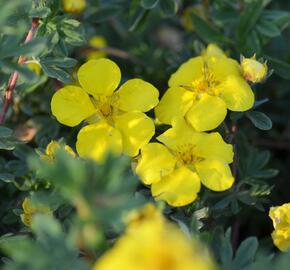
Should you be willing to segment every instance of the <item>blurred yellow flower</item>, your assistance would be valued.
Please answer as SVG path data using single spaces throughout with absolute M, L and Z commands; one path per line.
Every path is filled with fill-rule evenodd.
M 51 161 L 55 159 L 55 154 L 56 150 L 61 148 L 61 144 L 58 142 L 54 140 L 52 140 L 47 146 L 45 151 L 45 155 L 43 155 L 42 154 L 41 159 Z M 75 152 L 73 150 L 70 146 L 66 145 L 63 146 L 65 147 L 63 147 L 65 151 L 74 157 L 76 156 Z
M 80 13 L 85 9 L 86 5 L 86 0 L 62 0 L 62 3 L 64 11 L 68 13 L 76 13 L 76 14 Z
M 245 111 L 251 108 L 254 103 L 254 95 L 250 87 L 244 78 L 238 62 L 225 56 L 217 46 L 210 45 L 202 56 L 192 58 L 180 66 L 176 72 L 172 74 L 169 83 L 169 88 L 162 98 L 155 110 L 156 116 L 160 122 L 167 124 L 171 124 L 175 117 L 184 118 L 196 131 L 205 131 L 213 129 L 219 126 L 225 118 L 227 113 L 227 109 L 234 111 Z
M 52 212 L 51 210 L 48 206 L 41 204 L 32 203 L 30 199 L 27 197 L 26 197 L 23 202 L 22 204 L 23 212 L 25 213 L 21 214 L 21 219 L 24 224 L 29 227 L 31 227 L 31 221 L 34 214 L 39 213 L 50 214 L 51 216 Z
M 271 207 L 269 214 L 269 215 L 273 222 L 274 230 L 272 234 L 272 238 L 274 243 L 280 250 L 285 252 L 289 250 L 290 248 L 290 203 L 286 203 L 281 206 L 273 207 Z
M 200 17 L 205 20 L 206 20 L 206 11 L 203 5 L 201 4 L 197 4 L 188 7 L 185 9 L 181 17 L 181 23 L 184 28 L 189 31 L 194 31 L 195 28 L 192 22 L 192 15 L 196 15 Z
M 234 181 L 229 165 L 233 160 L 233 146 L 225 143 L 219 133 L 202 133 L 194 131 L 184 120 L 179 120 L 172 124 L 174 126 L 156 138 L 162 143 L 149 143 L 141 149 L 141 156 L 136 167 L 136 172 L 144 183 L 151 186 L 152 195 L 159 200 L 164 200 L 169 204 L 173 206 L 183 206 L 189 204 L 195 200 L 200 189 L 201 183 L 213 191 L 223 191 L 228 189 L 233 185 Z
M 241 62 L 241 66 L 243 73 L 245 79 L 254 83 L 258 83 L 263 81 L 266 78 L 268 69 L 266 63 L 262 63 L 256 60 L 256 55 L 252 55 L 254 56 L 250 58 L 246 58 L 242 57 Z
M 111 250 L 107 251 L 96 263 L 93 270 L 113 270 L 117 269 L 128 270 L 214 270 L 214 265 L 208 253 L 201 244 L 196 241 L 191 240 L 190 238 L 183 234 L 181 230 L 175 225 L 169 222 L 160 214 L 153 215 L 157 217 L 146 217 L 139 222 L 138 226 L 131 227 L 130 224 L 122 237 L 118 239 Z M 151 205 L 151 211 L 159 211 Z
M 42 70 L 41 71 L 41 66 L 37 63 L 32 62 L 28 62 L 27 65 L 28 69 L 29 69 L 35 73 L 35 74 L 39 76 L 40 75 Z
M 140 79 L 131 79 L 126 82 L 116 91 L 121 79 L 121 73 L 119 67 L 112 61 L 108 59 L 102 58 L 95 60 L 91 60 L 81 66 L 78 71 L 78 79 L 81 87 L 69 85 L 61 89 L 55 93 L 52 99 L 51 104 L 52 113 L 60 123 L 73 127 L 85 120 L 90 124 L 81 129 L 79 133 L 76 146 L 78 154 L 82 157 L 89 157 L 102 162 L 109 150 L 116 154 L 124 153 L 130 156 L 134 156 L 138 154 L 140 148 L 147 144 L 155 133 L 154 121 L 143 113 L 155 107 L 158 102 L 159 92 L 153 85 Z
M 101 49 L 107 47 L 107 42 L 105 38 L 101 36 L 94 36 L 89 40 L 89 44 L 94 50 L 95 51 L 91 51 L 87 54 L 87 58 L 88 60 L 101 58 L 107 56 L 106 52 L 105 52 L 99 49 Z

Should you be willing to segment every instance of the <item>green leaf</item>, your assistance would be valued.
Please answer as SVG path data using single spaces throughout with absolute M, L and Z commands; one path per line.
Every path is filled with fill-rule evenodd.
M 2 126 L 0 126 L 0 136 L 1 138 L 10 137 L 12 135 L 13 131 L 10 129 L 6 127 Z
M 46 39 L 42 38 L 34 38 L 33 40 L 17 47 L 13 46 L 3 47 L 5 48 L 0 51 L 0 58 L 4 58 L 16 56 L 37 56 L 43 52 L 46 48 Z
M 117 5 L 110 5 L 106 6 L 101 6 L 94 10 L 90 12 L 87 19 L 91 21 L 92 22 L 97 22 L 95 23 L 103 22 L 119 15 L 121 11 L 121 7 Z
M 71 80 L 71 75 L 62 69 L 58 67 L 54 66 L 48 66 L 42 63 L 41 62 L 41 66 L 43 70 L 49 77 L 54 78 L 64 83 L 70 83 L 72 79 Z
M 160 3 L 159 3 L 161 11 L 164 17 L 170 17 L 176 14 L 176 13 L 178 9 L 178 1 L 176 0 L 160 0 Z
M 231 244 L 231 230 L 230 228 L 226 230 L 225 236 L 221 244 L 220 251 L 220 256 L 222 264 L 224 268 L 224 269 L 228 270 L 232 269 L 231 266 L 233 256 L 233 252 Z
M 266 59 L 269 60 L 269 67 L 273 69 L 274 69 L 275 74 L 276 74 L 282 78 L 288 80 L 290 80 L 290 64 L 289 64 L 286 62 L 276 58 L 269 56 L 265 56 Z
M 258 32 L 267 37 L 272 38 L 280 35 L 281 33 L 279 28 L 272 22 L 267 21 L 265 20 L 261 20 L 257 25 L 256 27 Z
M 72 68 L 77 64 L 77 60 L 73 59 L 74 58 L 65 57 L 61 58 L 53 57 L 45 57 L 47 58 L 42 58 L 40 59 L 40 63 L 46 65 L 51 66 L 55 66 L 65 68 Z
M 138 9 L 137 10 L 134 17 L 133 18 L 131 25 L 129 28 L 130 33 L 131 32 L 135 30 L 141 23 L 145 18 L 148 13 L 148 10 L 146 10 L 142 8 Z
M 279 171 L 275 169 L 268 169 L 260 171 L 254 173 L 253 176 L 253 177 L 260 178 L 272 178 L 278 175 Z
M 250 119 L 254 126 L 258 128 L 258 129 L 265 130 L 270 130 L 272 127 L 272 122 L 270 118 L 265 114 L 261 112 L 255 111 L 251 111 L 246 113 L 246 117 Z
M 254 28 L 257 22 L 260 17 L 264 7 L 272 0 L 254 0 L 247 4 L 246 8 L 245 9 L 241 14 L 239 24 L 237 28 L 237 35 L 239 47 L 242 48 L 244 47 L 245 40 L 247 40 L 248 35 L 250 31 Z
M 47 18 L 51 13 L 51 9 L 47 7 L 38 7 L 30 11 L 29 16 L 33 18 Z
M 159 0 L 142 0 L 141 3 L 140 3 L 143 8 L 148 9 L 152 9 L 156 7 L 159 2 Z M 161 1 L 162 3 L 162 0 Z
M 249 268 L 254 259 L 258 246 L 258 241 L 256 237 L 249 237 L 241 243 L 236 253 L 235 260 L 234 258 L 232 270 L 233 269 L 238 270 L 245 270 Z
M 13 175 L 9 173 L 0 173 L 0 180 L 7 183 L 10 183 L 14 181 L 14 175 Z
M 214 28 L 201 18 L 198 16 L 194 14 L 191 14 L 191 19 L 194 26 L 194 28 L 198 35 L 207 43 L 213 42 L 214 43 L 229 43 L 229 41 L 224 35 Z

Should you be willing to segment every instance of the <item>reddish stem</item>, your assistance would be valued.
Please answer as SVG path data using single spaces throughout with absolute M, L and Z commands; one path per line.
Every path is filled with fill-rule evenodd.
M 12 99 L 14 89 L 15 89 L 19 75 L 18 71 L 14 71 L 11 75 L 5 93 L 4 103 L 1 111 L 0 118 L 0 124 L 4 123 L 7 111 Z M 33 18 L 32 21 L 31 27 L 24 41 L 24 44 L 32 40 L 34 34 L 38 26 L 38 24 L 39 20 L 37 18 Z M 20 56 L 18 60 L 18 64 L 24 64 L 26 60 L 24 56 Z

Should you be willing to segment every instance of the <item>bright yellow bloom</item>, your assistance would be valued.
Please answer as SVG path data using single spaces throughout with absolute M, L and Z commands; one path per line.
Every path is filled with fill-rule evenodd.
M 144 183 L 151 186 L 152 195 L 159 200 L 164 200 L 169 204 L 173 206 L 183 206 L 189 204 L 195 200 L 200 189 L 201 183 L 213 191 L 223 191 L 229 189 L 233 184 L 234 180 L 229 165 L 233 160 L 233 150 L 232 145 L 225 143 L 219 133 L 202 133 L 194 131 L 184 120 L 179 120 L 172 124 L 174 126 L 156 138 L 162 143 L 150 143 L 142 148 L 141 155 L 136 167 L 136 172 Z
M 42 154 L 41 159 L 51 161 L 55 159 L 55 154 L 56 150 L 61 148 L 61 146 L 58 141 L 52 140 L 47 146 L 45 151 L 45 155 L 43 155 Z M 63 147 L 66 152 L 74 157 L 77 155 L 75 153 L 70 146 L 66 145 L 63 146 L 65 147 Z
M 84 120 L 90 124 L 81 129 L 79 133 L 76 146 L 78 154 L 82 157 L 89 157 L 101 162 L 109 151 L 116 154 L 124 153 L 130 156 L 134 156 L 138 154 L 140 148 L 147 144 L 154 134 L 155 129 L 153 120 L 143 114 L 157 105 L 159 92 L 153 85 L 140 79 L 131 79 L 126 82 L 116 91 L 121 79 L 121 73 L 119 68 L 112 60 L 101 58 L 103 59 L 91 60 L 81 66 L 78 71 L 78 79 L 81 87 L 69 85 L 61 89 L 54 94 L 51 103 L 52 112 L 59 122 L 68 126 L 76 126 Z
M 94 50 L 95 51 L 91 51 L 87 54 L 87 58 L 88 60 L 101 58 L 106 57 L 107 53 L 99 49 L 101 49 L 107 47 L 107 42 L 105 38 L 101 36 L 94 36 L 89 40 L 89 44 Z
M 178 70 L 172 75 L 169 81 L 169 88 L 162 98 L 159 104 L 155 109 L 156 115 L 159 121 L 166 124 L 171 124 L 175 117 L 185 118 L 190 125 L 197 131 L 205 131 L 213 129 L 219 126 L 225 118 L 227 113 L 227 109 L 234 111 L 245 111 L 251 108 L 254 103 L 254 95 L 250 87 L 244 78 L 239 64 L 235 60 L 225 57 L 217 48 L 212 46 L 206 50 L 205 55 L 192 58 L 180 66 Z
M 241 62 L 241 66 L 243 73 L 245 79 L 254 83 L 258 83 L 262 81 L 266 78 L 268 69 L 266 63 L 260 63 L 260 62 L 256 60 L 256 55 L 252 55 L 254 56 L 250 58 L 246 58 L 242 57 Z
M 42 204 L 38 204 L 32 203 L 30 199 L 27 197 L 23 200 L 22 207 L 24 212 L 25 213 L 21 214 L 21 219 L 24 224 L 29 227 L 31 227 L 31 221 L 34 214 L 39 213 L 50 214 L 51 216 L 52 212 L 51 209 L 47 206 Z
M 272 238 L 275 245 L 282 251 L 288 251 L 290 248 L 290 203 L 289 203 L 276 207 L 272 207 L 270 210 L 269 215 L 273 222 L 274 230 L 272 234 Z
M 152 212 L 159 212 L 152 216 L 143 218 L 138 224 L 138 226 L 133 226 L 129 225 L 124 235 L 120 237 L 114 245 L 112 249 L 105 253 L 96 263 L 93 270 L 116 270 L 114 269 L 126 270 L 210 270 L 214 269 L 213 262 L 205 249 L 197 241 L 193 241 L 188 237 L 183 234 L 177 226 L 168 222 L 155 207 L 150 206 Z
M 68 13 L 76 13 L 76 14 L 80 13 L 85 9 L 86 5 L 86 0 L 62 0 L 62 3 L 64 11 Z

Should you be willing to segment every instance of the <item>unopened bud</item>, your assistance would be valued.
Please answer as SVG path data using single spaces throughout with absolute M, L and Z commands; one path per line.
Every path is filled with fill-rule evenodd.
M 242 58 L 241 61 L 241 66 L 244 78 L 248 81 L 250 81 L 254 83 L 258 83 L 262 81 L 266 78 L 268 69 L 266 63 L 262 63 L 256 60 L 256 56 L 254 55 L 253 57 L 249 58 Z

